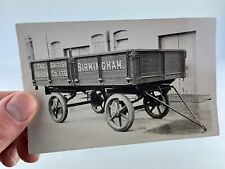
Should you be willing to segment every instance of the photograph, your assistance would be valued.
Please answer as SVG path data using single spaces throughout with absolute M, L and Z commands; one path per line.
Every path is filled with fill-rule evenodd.
M 101 147 L 132 144 L 213 136 L 219 135 L 219 129 L 217 113 L 216 88 L 216 18 L 178 18 L 168 19 L 159 19 L 112 20 L 92 21 L 51 22 L 35 23 L 20 23 L 16 25 L 24 90 L 32 93 L 37 99 L 40 106 L 37 115 L 28 128 L 28 136 L 29 152 L 34 153 L 43 153 L 70 150 L 96 148 Z

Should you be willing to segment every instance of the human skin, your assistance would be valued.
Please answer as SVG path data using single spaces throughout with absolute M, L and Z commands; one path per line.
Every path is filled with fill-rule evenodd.
M 27 132 L 26 128 L 30 123 L 37 112 L 38 106 L 36 99 L 30 94 L 26 92 L 0 92 L 0 160 L 2 164 L 8 167 L 15 166 L 20 159 L 26 162 L 30 163 L 35 162 L 39 159 L 39 155 L 29 154 L 28 149 Z

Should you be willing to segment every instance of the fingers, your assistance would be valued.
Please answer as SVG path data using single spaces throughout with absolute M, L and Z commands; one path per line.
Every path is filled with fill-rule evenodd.
M 2 164 L 8 167 L 12 167 L 16 165 L 19 160 L 19 158 L 16 147 L 15 143 L 13 143 L 5 149 L 1 154 L 1 156 L 0 154 Z
M 18 138 L 16 141 L 17 149 L 18 154 L 21 159 L 26 162 L 31 163 L 35 162 L 39 159 L 39 155 L 31 154 L 29 154 L 28 149 L 27 133 L 27 130 L 25 130 Z
M 5 97 L 15 92 L 11 91 L 2 91 L 4 92 L 0 92 L 0 100 L 1 100 Z
M 0 126 L 0 153 L 14 141 L 26 127 L 30 122 L 34 116 L 37 110 L 37 103 L 34 97 L 31 95 L 27 93 L 21 92 L 16 92 L 6 96 L 0 102 L 0 117 L 1 121 Z

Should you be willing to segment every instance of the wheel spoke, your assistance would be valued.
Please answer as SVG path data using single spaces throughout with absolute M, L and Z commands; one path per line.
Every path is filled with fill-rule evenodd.
M 122 122 L 121 115 L 119 117 L 119 122 L 120 128 L 122 126 Z
M 54 110 L 52 110 L 52 114 L 56 117 L 56 111 Z
M 53 111 L 54 111 L 55 107 L 53 103 L 50 107 L 50 110 Z
M 119 110 L 120 109 L 119 100 L 118 98 L 116 101 L 117 106 L 117 110 Z
M 151 107 L 150 112 L 152 112 L 154 110 L 155 106 L 152 106 L 152 109 Z
M 123 114 L 121 114 L 121 117 L 126 118 L 124 119 L 129 120 L 127 116 Z
M 120 109 L 119 109 L 118 113 L 119 111 L 119 115 L 120 114 L 124 113 L 126 106 L 125 106 Z
M 59 101 L 60 102 L 58 98 L 56 101 L 56 107 L 60 106 L 59 105 Z
M 159 114 L 163 114 L 162 113 L 159 106 L 157 106 L 157 107 Z
M 57 107 L 58 103 L 58 99 L 56 98 L 55 97 L 53 101 L 54 107 Z
M 116 118 L 116 114 L 109 120 L 112 121 Z
M 55 118 L 58 119 L 58 113 L 59 112 L 55 111 Z
M 111 105 L 109 105 L 109 107 L 111 110 L 113 106 Z
M 61 112 L 62 108 L 63 107 L 58 107 L 56 111 L 57 111 L 58 114 L 62 114 L 62 110 Z

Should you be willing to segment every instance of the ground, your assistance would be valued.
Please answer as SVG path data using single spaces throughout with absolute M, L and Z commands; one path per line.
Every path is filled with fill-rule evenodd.
M 207 100 L 206 96 L 196 99 L 189 97 L 186 100 L 187 104 L 201 122 L 207 128 L 207 132 L 203 133 L 203 131 L 200 127 L 174 112 L 170 110 L 167 116 L 162 119 L 154 119 L 147 114 L 144 109 L 136 110 L 135 113 L 135 119 L 131 128 L 126 132 L 116 132 L 106 122 L 104 114 L 96 114 L 91 108 L 90 104 L 74 107 L 69 109 L 69 113 L 67 119 L 64 123 L 58 124 L 50 120 L 43 125 L 35 126 L 36 131 L 38 131 L 31 140 L 33 145 L 36 145 L 34 151 L 39 152 L 65 150 L 71 149 L 86 148 L 117 145 L 140 143 L 152 141 L 175 139 L 195 137 L 201 137 L 210 135 L 214 135 L 218 125 L 213 121 L 211 109 L 209 108 L 211 100 Z M 170 105 L 185 114 L 189 116 L 185 108 L 177 98 L 170 96 Z M 43 150 L 43 145 L 39 143 L 48 143 L 45 150 Z M 81 94 L 79 97 L 84 98 Z M 38 149 L 39 145 L 42 149 Z

